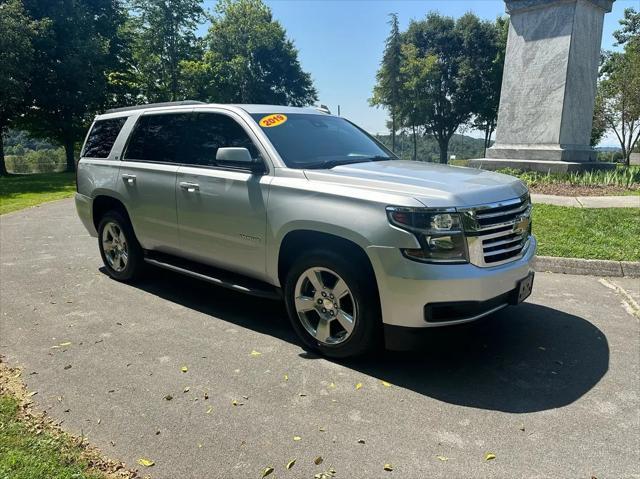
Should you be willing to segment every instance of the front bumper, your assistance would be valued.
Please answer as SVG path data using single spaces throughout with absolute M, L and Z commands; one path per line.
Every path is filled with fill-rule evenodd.
M 532 263 L 537 245 L 535 237 L 531 236 L 528 248 L 522 257 L 511 262 L 494 267 L 480 267 L 470 264 L 428 264 L 416 262 L 405 258 L 397 248 L 371 246 L 367 250 L 374 268 L 380 296 L 383 322 L 386 328 L 393 326 L 408 328 L 426 328 L 465 323 L 475 320 L 489 313 L 480 309 L 467 317 L 456 316 L 450 321 L 443 320 L 429 321 L 425 311 L 430 303 L 463 303 L 476 302 L 491 305 L 487 310 L 508 304 L 508 300 L 494 304 L 489 302 L 499 297 L 506 297 L 515 289 L 519 281 L 528 276 L 533 270 Z

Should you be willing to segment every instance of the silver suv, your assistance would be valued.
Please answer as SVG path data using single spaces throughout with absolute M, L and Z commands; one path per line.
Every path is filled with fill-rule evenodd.
M 401 160 L 370 135 L 347 120 L 316 109 L 261 105 L 224 105 L 183 102 L 111 110 L 97 116 L 87 136 L 78 166 L 76 204 L 79 216 L 91 235 L 96 236 L 107 272 L 118 281 L 136 280 L 149 264 L 193 276 L 230 289 L 265 297 L 283 297 L 291 323 L 305 346 L 334 357 L 358 356 L 384 343 L 391 349 L 410 349 L 418 336 L 432 327 L 464 323 L 484 317 L 508 305 L 520 303 L 530 294 L 533 282 L 532 260 L 537 246 L 531 231 L 529 194 L 522 182 L 511 176 L 473 169 Z

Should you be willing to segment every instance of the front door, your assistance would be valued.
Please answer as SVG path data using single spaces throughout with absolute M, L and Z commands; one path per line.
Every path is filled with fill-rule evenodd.
M 266 207 L 271 176 L 252 173 L 249 169 L 217 162 L 216 157 L 217 149 L 223 147 L 246 147 L 254 158 L 261 157 L 254 138 L 240 124 L 241 119 L 222 113 L 198 113 L 193 116 L 189 136 L 190 154 L 187 165 L 180 166 L 177 173 L 176 194 L 180 247 L 190 258 L 258 278 L 265 278 L 265 266 Z

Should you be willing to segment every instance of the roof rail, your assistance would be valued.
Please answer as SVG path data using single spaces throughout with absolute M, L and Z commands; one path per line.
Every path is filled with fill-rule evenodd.
M 180 106 L 191 105 L 204 104 L 204 102 L 191 100 L 183 100 L 185 101 L 164 102 L 139 105 L 126 107 L 114 108 L 108 110 L 104 113 L 112 113 L 130 111 L 152 108 L 156 108 L 172 106 Z

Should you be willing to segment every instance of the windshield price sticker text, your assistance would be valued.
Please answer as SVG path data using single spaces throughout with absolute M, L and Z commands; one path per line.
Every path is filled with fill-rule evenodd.
M 271 114 L 260 119 L 259 124 L 261 127 L 268 128 L 278 126 L 286 122 L 287 120 L 287 116 L 283 114 Z

